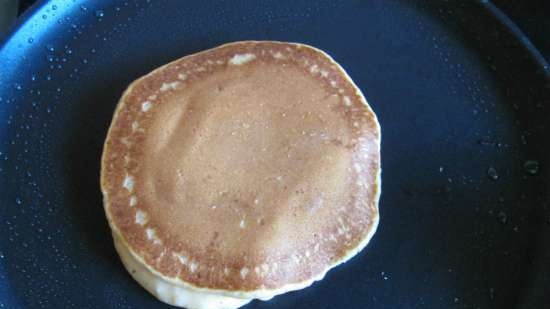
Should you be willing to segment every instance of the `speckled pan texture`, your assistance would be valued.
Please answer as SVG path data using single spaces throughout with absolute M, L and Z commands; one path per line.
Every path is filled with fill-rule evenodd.
M 113 231 L 136 258 L 155 274 L 174 284 L 190 288 L 211 290 L 225 295 L 247 298 L 267 298 L 291 290 L 300 289 L 323 277 L 327 270 L 353 256 L 367 244 L 377 227 L 380 189 L 380 127 L 374 114 L 359 90 L 339 65 L 323 52 L 305 45 L 268 41 L 248 41 L 228 44 L 171 62 L 132 83 L 119 102 L 104 148 L 102 171 L 102 187 L 107 215 Z

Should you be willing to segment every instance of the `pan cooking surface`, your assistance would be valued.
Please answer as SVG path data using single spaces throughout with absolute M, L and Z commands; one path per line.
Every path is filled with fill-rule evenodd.
M 101 1 L 46 1 L 31 10 L 0 50 L 0 308 L 166 308 L 133 281 L 117 259 L 104 215 L 99 187 L 99 167 L 102 145 L 116 102 L 130 81 L 171 60 L 228 42 L 247 39 L 295 41 L 317 46 L 332 55 L 346 70 L 363 91 L 379 118 L 382 128 L 383 187 L 380 228 L 366 250 L 310 288 L 280 296 L 269 302 L 253 302 L 245 308 L 545 308 L 550 302 L 550 205 L 548 197 L 550 125 L 549 68 L 531 44 L 490 2 L 468 3 L 429 1 L 293 1 L 291 7 L 280 6 L 277 2 L 233 1 L 206 4 L 171 1 L 102 2 Z

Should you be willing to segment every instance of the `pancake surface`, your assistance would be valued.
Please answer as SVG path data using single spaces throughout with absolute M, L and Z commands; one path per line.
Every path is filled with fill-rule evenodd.
M 174 285 L 241 298 L 267 298 L 287 291 L 304 287 L 321 278 L 329 269 L 353 256 L 367 244 L 378 224 L 378 201 L 380 193 L 380 130 L 376 117 L 357 88 L 341 68 L 326 54 L 305 45 L 276 42 L 250 42 L 233 43 L 179 59 L 154 71 L 132 83 L 120 100 L 106 140 L 102 161 L 101 182 L 107 217 L 116 239 L 151 273 Z

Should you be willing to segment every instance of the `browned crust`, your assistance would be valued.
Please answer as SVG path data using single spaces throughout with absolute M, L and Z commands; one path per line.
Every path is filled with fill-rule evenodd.
M 277 289 L 286 285 L 307 281 L 323 273 L 329 268 L 346 257 L 350 252 L 364 244 L 365 238 L 372 234 L 378 219 L 378 208 L 380 161 L 380 130 L 376 117 L 365 101 L 362 95 L 340 67 L 324 54 L 314 49 L 303 45 L 275 42 L 265 42 L 249 41 L 230 44 L 179 59 L 164 66 L 133 82 L 124 93 L 118 105 L 106 139 L 102 158 L 101 183 L 106 214 L 112 229 L 120 234 L 130 249 L 143 259 L 147 266 L 164 277 L 180 280 L 193 286 L 219 290 L 236 291 L 251 291 L 261 289 Z M 206 266 L 194 272 L 180 263 L 174 253 L 182 251 L 182 244 L 171 241 L 170 236 L 162 234 L 162 227 L 157 227 L 159 237 L 162 241 L 162 245 L 155 244 L 145 237 L 144 228 L 134 223 L 136 209 L 127 207 L 130 193 L 121 187 L 127 172 L 140 167 L 133 161 L 125 162 L 124 154 L 138 152 L 143 135 L 132 130 L 132 122 L 139 118 L 141 127 L 147 127 L 148 117 L 152 117 L 154 113 L 141 113 L 141 104 L 151 95 L 155 93 L 159 98 L 159 103 L 164 94 L 157 92 L 162 84 L 178 80 L 178 74 L 183 70 L 195 72 L 188 74 L 186 82 L 194 82 L 219 67 L 227 67 L 227 61 L 236 54 L 254 53 L 257 61 L 275 62 L 282 65 L 296 65 L 305 71 L 309 71 L 312 64 L 317 64 L 328 76 L 314 75 L 318 80 L 329 89 L 349 98 L 351 106 L 342 108 L 351 125 L 357 122 L 361 124 L 356 136 L 370 147 L 368 169 L 365 173 L 369 186 L 368 196 L 370 201 L 359 213 L 348 213 L 350 223 L 355 220 L 354 216 L 363 216 L 364 225 L 350 225 L 347 239 L 340 235 L 338 240 L 323 248 L 323 252 L 297 268 L 286 268 L 287 261 L 279 260 L 280 270 L 268 276 L 256 276 L 252 270 L 256 262 L 245 256 L 238 256 L 222 265 L 218 265 L 214 254 L 189 256 L 189 260 L 199 261 Z M 205 71 L 195 71 L 200 65 L 223 58 L 224 64 L 207 66 Z M 244 278 L 238 274 L 245 267 L 250 267 L 250 274 Z M 286 59 L 274 59 L 272 52 L 282 52 Z M 233 275 L 225 276 L 219 270 L 227 267 Z M 348 146 L 351 152 L 359 147 L 358 143 L 352 143 Z M 121 137 L 127 137 L 128 143 L 121 142 Z M 217 267 L 218 271 L 209 271 L 213 267 Z M 333 81 L 338 86 L 334 86 L 329 81 Z

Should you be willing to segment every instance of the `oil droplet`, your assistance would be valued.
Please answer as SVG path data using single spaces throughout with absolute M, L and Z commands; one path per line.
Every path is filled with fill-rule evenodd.
M 50 81 L 52 79 L 51 75 L 47 74 L 49 75 L 46 75 L 46 80 Z
M 42 19 L 47 19 L 47 15 L 43 14 L 45 15 L 42 15 Z
M 16 197 L 15 202 L 16 200 L 16 204 L 21 205 L 22 203 L 21 199 L 18 197 Z
M 98 18 L 100 18 L 104 17 L 104 11 L 102 10 L 96 10 L 95 12 L 95 16 Z
M 52 5 L 51 9 L 52 7 L 52 10 L 57 10 L 57 5 Z
M 46 58 L 48 62 L 53 62 L 54 60 L 54 56 L 50 54 L 46 55 Z
M 34 42 L 34 38 L 33 37 L 29 37 L 27 41 L 28 41 L 29 45 L 30 44 Z
M 45 48 L 47 48 L 45 49 L 51 52 L 54 52 L 55 49 L 53 45 L 51 44 L 46 44 Z
M 87 7 L 83 5 L 81 5 L 80 8 L 82 11 L 87 11 Z
M 508 218 L 505 212 L 501 211 L 500 210 L 498 214 L 497 215 L 497 216 L 499 220 L 502 224 L 506 224 L 508 219 Z
M 34 74 L 31 75 L 31 80 L 34 81 L 38 80 L 37 79 L 36 75 Z
M 489 167 L 487 171 L 487 174 L 489 178 L 493 180 L 497 180 L 499 176 L 498 175 L 497 170 L 493 167 Z
M 16 83 L 15 85 L 14 83 L 14 88 L 18 90 L 21 90 L 22 88 L 22 86 L 20 84 Z
M 539 170 L 539 162 L 535 160 L 526 160 L 523 166 L 526 173 L 533 175 L 537 174 Z

